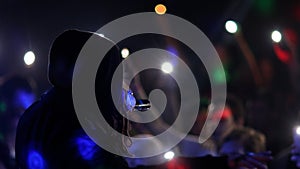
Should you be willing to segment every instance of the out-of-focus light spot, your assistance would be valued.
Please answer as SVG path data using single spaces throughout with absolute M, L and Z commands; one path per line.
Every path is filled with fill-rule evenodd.
M 165 14 L 167 10 L 166 6 L 162 4 L 159 4 L 155 6 L 155 12 L 160 15 L 161 15 Z
M 292 61 L 292 53 L 290 51 L 282 49 L 279 45 L 280 44 L 275 43 L 273 47 L 278 59 L 282 62 L 288 64 Z
M 28 168 L 31 169 L 45 169 L 45 162 L 41 154 L 36 151 L 30 151 L 28 155 L 27 164 L 28 164 Z
M 102 33 L 98 34 L 100 37 L 105 37 L 104 34 L 100 34 Z
M 274 10 L 275 5 L 275 1 L 273 0 L 255 0 L 254 3 L 254 5 L 258 11 L 259 10 L 262 14 L 271 14 Z
M 172 46 L 168 46 L 170 47 L 167 47 L 167 51 L 171 53 L 172 53 L 172 54 L 177 56 L 178 54 L 178 53 L 177 49 Z
M 15 93 L 17 94 L 15 100 L 15 106 L 17 106 L 23 108 L 24 110 L 28 108 L 34 101 L 35 99 L 35 95 L 33 93 L 22 90 L 19 90 Z
M 235 33 L 238 31 L 238 26 L 236 22 L 231 20 L 227 20 L 229 21 L 226 21 L 225 25 L 225 29 L 230 33 L 234 34 Z
M 218 68 L 214 70 L 213 75 L 213 82 L 216 84 L 225 84 L 227 80 L 227 74 L 223 68 Z
M 89 136 L 82 136 L 84 137 L 80 137 L 76 139 L 76 142 L 78 150 L 79 153 L 84 160 L 92 160 L 94 156 L 94 155 L 96 152 L 96 144 L 89 138 L 87 137 Z
M 173 65 L 171 63 L 167 62 L 166 62 L 162 64 L 161 69 L 163 72 L 167 73 L 171 73 L 173 70 Z
M 272 32 L 271 37 L 274 42 L 279 43 L 281 41 L 282 37 L 282 34 L 278 31 L 276 30 Z
M 0 114 L 1 114 L 6 111 L 7 107 L 5 102 L 0 102 Z
M 173 151 L 169 151 L 165 153 L 164 156 L 165 159 L 170 160 L 174 158 L 175 154 Z
M 128 57 L 130 52 L 129 51 L 127 48 L 123 48 L 121 51 L 122 58 L 124 58 L 124 59 Z
M 28 66 L 32 65 L 35 61 L 35 54 L 31 51 L 30 51 L 26 52 L 26 54 L 24 56 L 24 61 L 27 66 Z
M 296 129 L 296 134 L 299 135 L 300 135 L 300 127 L 299 125 Z

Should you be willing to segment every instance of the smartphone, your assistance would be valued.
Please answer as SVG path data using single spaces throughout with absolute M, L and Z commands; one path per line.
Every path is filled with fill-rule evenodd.
M 145 99 L 137 99 L 136 101 L 136 105 L 134 106 L 134 110 L 141 111 L 146 111 L 150 109 L 151 105 L 149 100 Z

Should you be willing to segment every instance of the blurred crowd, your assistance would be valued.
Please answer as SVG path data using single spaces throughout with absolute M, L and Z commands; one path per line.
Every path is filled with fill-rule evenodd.
M 37 99 L 36 92 L 36 88 L 35 90 L 36 85 L 34 81 L 21 75 L 10 75 L 3 78 L 3 83 L 1 83 L 0 94 L 1 92 L 0 99 L 0 158 L 0 168 L 3 169 L 17 168 L 15 161 L 15 140 L 17 127 L 19 119 L 22 115 L 25 110 Z

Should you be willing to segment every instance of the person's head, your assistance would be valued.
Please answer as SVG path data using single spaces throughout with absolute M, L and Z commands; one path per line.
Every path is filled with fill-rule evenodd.
M 85 31 L 81 30 L 71 29 L 72 30 L 67 30 L 57 36 L 53 42 L 50 49 L 49 55 L 48 78 L 52 85 L 56 88 L 60 88 L 69 90 L 72 88 L 72 84 L 73 76 L 77 75 L 74 69 L 77 60 L 81 52 L 81 57 L 85 57 L 86 60 L 91 59 L 92 55 L 100 55 L 93 51 L 91 52 L 84 52 L 83 50 L 87 51 L 96 47 L 101 49 L 100 45 L 104 42 L 111 45 L 112 47 L 106 54 L 99 64 L 95 81 L 95 90 L 97 101 L 103 115 L 111 126 L 115 123 L 113 118 L 114 116 L 116 121 L 122 121 L 122 117 L 117 115 L 118 114 L 112 99 L 111 88 L 118 91 L 115 93 L 120 93 L 120 99 L 122 96 L 122 79 L 117 79 L 116 85 L 112 85 L 112 78 L 114 74 L 116 69 L 122 61 L 119 48 L 113 41 L 94 32 Z M 80 67 L 78 71 L 85 71 L 86 68 L 84 68 L 82 63 L 77 63 L 78 67 Z M 94 72 L 87 72 L 87 76 L 91 76 Z M 117 125 L 122 127 L 122 124 Z
M 265 147 L 266 142 L 264 134 L 256 130 L 249 128 L 244 127 L 240 127 L 233 130 L 224 140 L 220 148 L 219 154 L 223 155 L 227 155 L 244 154 L 248 152 L 251 152 L 256 153 L 265 151 L 266 147 Z
M 87 41 L 93 34 L 92 32 L 76 30 L 67 30 L 62 33 L 58 35 L 52 43 L 49 54 L 48 76 L 50 83 L 57 87 L 65 88 L 69 88 L 71 86 L 73 74 L 75 63 L 77 59 L 80 52 Z

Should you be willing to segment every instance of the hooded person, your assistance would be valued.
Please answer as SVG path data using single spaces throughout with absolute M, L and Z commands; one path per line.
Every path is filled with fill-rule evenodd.
M 56 169 L 71 168 L 75 169 L 96 168 L 110 168 L 115 169 L 127 167 L 126 162 L 122 158 L 103 149 L 94 142 L 85 132 L 80 124 L 75 111 L 72 96 L 72 78 L 75 73 L 74 69 L 77 58 L 86 42 L 92 37 L 97 41 L 109 40 L 100 36 L 95 33 L 77 30 L 67 30 L 58 36 L 52 44 L 49 55 L 48 77 L 53 87 L 43 94 L 40 99 L 29 107 L 20 119 L 17 130 L 16 143 L 16 157 L 17 163 L 21 169 Z M 97 102 L 103 116 L 107 122 L 112 128 L 121 133 L 127 128 L 123 118 L 118 112 L 114 105 L 110 90 L 113 86 L 122 97 L 122 83 L 121 79 L 115 86 L 111 85 L 112 78 L 115 70 L 122 61 L 118 47 L 112 43 L 113 47 L 108 51 L 99 66 L 95 82 L 95 90 Z M 114 148 L 126 152 L 126 148 L 122 141 L 115 143 Z M 108 138 L 104 134 L 102 138 Z

